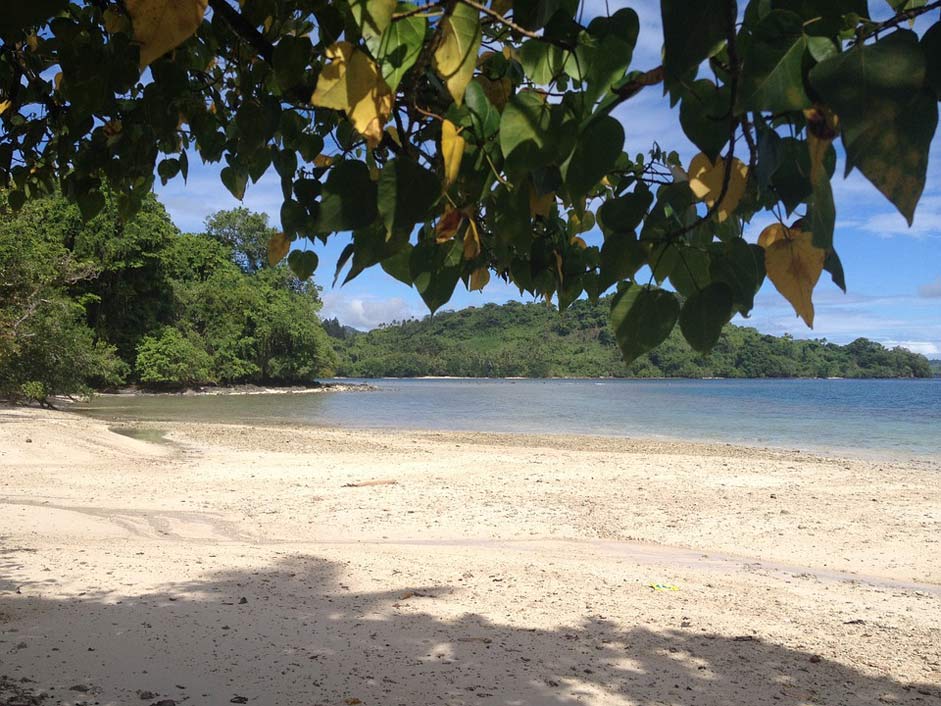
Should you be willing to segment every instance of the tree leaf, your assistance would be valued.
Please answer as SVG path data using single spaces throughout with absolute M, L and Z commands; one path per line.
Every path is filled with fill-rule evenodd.
M 704 201 L 710 209 L 721 193 L 725 174 L 725 159 L 710 160 L 703 152 L 692 158 L 689 170 L 689 187 L 698 199 Z M 737 158 L 733 158 L 729 180 L 725 195 L 716 212 L 717 219 L 720 223 L 726 220 L 735 210 L 744 194 L 747 183 L 748 167 Z
M 921 43 L 926 59 L 926 73 L 925 82 L 935 93 L 937 97 L 941 100 L 941 22 L 936 22 L 922 36 Z
M 925 88 L 926 66 L 924 53 L 915 33 L 899 29 L 873 44 L 860 45 L 816 65 L 810 72 L 810 82 L 825 102 L 839 117 L 846 157 L 846 173 L 856 167 L 894 204 L 910 224 L 925 184 L 930 144 L 938 121 L 937 96 Z
M 715 245 L 710 260 L 710 278 L 714 281 L 723 282 L 729 286 L 735 307 L 740 313 L 747 315 L 754 306 L 754 298 L 764 278 L 763 249 L 755 245 L 748 244 L 741 238 L 734 238 L 726 243 Z
M 425 303 L 433 313 L 449 300 L 460 277 L 463 254 L 463 243 L 456 239 L 445 244 L 438 245 L 432 240 L 421 241 L 412 251 L 410 258 L 410 272 L 414 285 Z
M 714 53 L 734 28 L 732 24 L 737 16 L 736 4 L 733 0 L 731 12 L 729 0 L 699 0 L 692 2 L 685 0 L 661 0 L 661 12 L 664 36 L 664 71 L 670 79 L 677 79 Z
M 713 282 L 701 290 L 691 295 L 685 302 L 679 316 L 679 324 L 684 337 L 693 349 L 702 353 L 710 351 L 718 340 L 724 326 L 732 317 L 733 297 L 732 292 L 728 285 L 723 282 Z
M 811 104 L 803 87 L 802 63 L 807 42 L 800 16 L 791 12 L 780 10 L 771 10 L 755 27 L 744 56 L 739 111 L 750 110 L 781 112 L 799 110 Z
M 209 0 L 125 0 L 125 6 L 131 18 L 134 36 L 140 47 L 140 67 L 144 68 L 164 54 L 180 45 L 195 33 L 202 21 Z
M 847 291 L 842 263 L 836 251 L 832 249 L 827 252 L 823 267 L 826 271 L 830 273 L 832 282 L 837 286 L 845 293 Z
M 460 135 L 456 126 L 449 120 L 445 119 L 442 124 L 441 131 L 441 144 L 440 151 L 444 166 L 444 189 L 448 188 L 457 181 L 465 145 L 465 139 Z
M 243 200 L 248 179 L 248 175 L 245 171 L 230 166 L 222 168 L 220 175 L 221 181 L 235 198 L 239 200 Z
M 590 122 L 578 137 L 574 151 L 561 168 L 562 174 L 570 199 L 574 202 L 579 200 L 597 186 L 600 181 L 614 166 L 622 152 L 624 140 L 624 131 L 619 121 L 609 115 Z
M 676 297 L 673 293 L 653 287 L 630 284 L 615 295 L 612 300 L 610 316 L 616 339 L 625 361 L 628 364 L 641 355 L 653 349 L 666 339 L 676 322 L 680 308 Z
M 0 15 L 0 36 L 8 36 L 34 26 L 40 25 L 50 18 L 62 11 L 68 6 L 68 0 L 31 0 L 7 3 Z
M 468 291 L 482 291 L 489 282 L 490 280 L 490 276 L 489 269 L 485 267 L 472 271 L 468 284 Z
M 318 264 L 318 256 L 312 251 L 303 251 L 295 250 L 288 255 L 288 266 L 298 279 L 303 281 L 308 279 L 312 276 L 316 269 Z
M 482 36 L 478 11 L 468 5 L 459 2 L 454 7 L 453 12 L 442 21 L 441 41 L 434 53 L 434 62 L 437 72 L 444 80 L 450 94 L 458 105 L 462 104 L 464 93 L 467 85 L 473 76 L 477 61 Z
M 376 185 L 370 178 L 368 167 L 361 161 L 345 160 L 332 167 L 328 177 L 322 188 L 322 196 L 314 223 L 314 232 L 325 233 L 354 230 L 365 227 L 373 222 L 377 216 L 376 195 Z
M 378 209 L 387 230 L 401 229 L 410 230 L 417 223 L 423 220 L 434 203 L 438 200 L 440 193 L 440 183 L 433 173 L 406 157 L 399 157 L 386 164 L 381 173 L 378 185 Z
M 682 99 L 679 116 L 681 127 L 688 138 L 710 159 L 714 161 L 729 140 L 728 114 L 730 101 L 728 85 L 718 86 L 711 80 L 702 79 L 694 82 Z
M 606 200 L 598 210 L 597 215 L 600 227 L 607 232 L 633 232 L 643 220 L 653 201 L 653 195 L 646 187 L 642 188 L 638 187 L 632 192 L 616 198 Z
M 290 251 L 291 241 L 283 232 L 276 232 L 270 237 L 267 247 L 267 258 L 269 266 L 273 267 L 277 265 L 285 256 Z
M 420 54 L 425 36 L 426 18 L 416 15 L 393 21 L 379 37 L 366 37 L 367 45 L 380 65 L 383 77 L 390 88 L 394 93 L 405 74 L 414 64 Z M 406 13 L 415 9 L 415 5 L 408 3 L 400 3 L 396 8 L 397 12 Z
M 396 0 L 350 0 L 349 7 L 355 21 L 364 39 L 379 37 L 385 32 L 392 22 L 392 17 L 396 7 Z
M 826 252 L 813 246 L 812 234 L 795 228 L 788 228 L 777 222 L 764 229 L 760 235 L 758 244 L 765 249 L 765 267 L 768 277 L 781 294 L 791 303 L 797 313 L 809 327 L 813 329 L 814 309 L 812 301 L 812 293 L 823 269 Z
M 604 291 L 620 280 L 631 278 L 647 260 L 647 251 L 640 243 L 633 232 L 619 232 L 612 233 L 606 237 L 600 251 L 600 261 L 599 290 Z
M 321 71 L 311 101 L 312 105 L 343 111 L 347 114 L 355 129 L 366 138 L 367 144 L 372 148 L 376 148 L 381 140 L 384 126 L 391 114 L 393 102 L 392 92 L 380 73 L 377 64 L 366 54 L 347 42 L 336 42 L 325 51 L 330 62 Z

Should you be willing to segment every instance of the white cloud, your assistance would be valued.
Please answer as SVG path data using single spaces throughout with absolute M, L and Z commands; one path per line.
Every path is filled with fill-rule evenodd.
M 941 347 L 938 343 L 927 341 L 894 341 L 888 340 L 879 342 L 887 348 L 902 347 L 914 353 L 922 354 L 929 358 L 937 357 L 941 352 Z
M 323 306 L 320 316 L 325 319 L 337 318 L 341 323 L 362 330 L 369 330 L 382 324 L 424 316 L 427 312 L 417 311 L 404 299 L 400 297 L 382 298 L 353 295 L 337 291 L 322 294 Z
M 861 226 L 862 230 L 874 233 L 880 237 L 889 238 L 899 235 L 905 235 L 917 238 L 936 238 L 941 237 L 941 196 L 923 196 L 917 208 L 913 224 L 910 228 L 904 218 L 896 211 L 886 211 L 875 215 L 870 218 Z
M 918 288 L 918 296 L 925 298 L 941 298 L 941 276 L 938 276 L 934 281 L 920 286 Z

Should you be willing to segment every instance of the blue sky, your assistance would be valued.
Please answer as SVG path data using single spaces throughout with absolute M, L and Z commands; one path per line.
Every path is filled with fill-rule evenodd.
M 933 141 L 927 184 L 911 229 L 888 201 L 856 171 L 843 181 L 841 163 L 833 182 L 837 213 L 835 243 L 845 267 L 848 293 L 844 295 L 824 274 L 814 292 L 816 315 L 814 330 L 807 329 L 768 281 L 757 298 L 751 318 L 734 320 L 776 335 L 822 338 L 842 343 L 864 336 L 891 346 L 898 345 L 941 359 L 941 143 L 937 134 Z M 335 234 L 326 246 L 318 242 L 313 246 L 321 261 L 314 278 L 324 287 L 324 317 L 338 317 L 341 322 L 364 330 L 386 322 L 428 314 L 417 292 L 387 276 L 379 267 L 368 270 L 345 286 L 330 287 L 338 255 L 349 240 L 347 234 Z M 659 88 L 653 86 L 621 106 L 616 114 L 625 127 L 627 153 L 647 152 L 655 141 L 665 148 L 678 150 L 686 164 L 696 151 L 681 132 L 676 111 L 670 109 Z M 218 179 L 219 164 L 204 166 L 192 155 L 189 181 L 175 180 L 156 190 L 179 228 L 198 232 L 209 213 L 239 205 Z M 648 69 L 660 64 L 661 34 L 657 1 L 651 0 L 629 3 L 641 16 L 641 32 L 631 68 Z M 243 205 L 268 214 L 272 223 L 278 226 L 282 192 L 276 176 L 270 173 L 257 184 L 249 186 Z M 532 299 L 520 296 L 518 290 L 494 278 L 483 292 L 467 292 L 459 282 L 448 308 L 456 309 L 491 302 Z M 756 216 L 746 230 L 746 238 L 754 243 L 761 229 L 773 219 Z M 884 14 L 885 0 L 870 0 L 873 14 Z M 604 11 L 604 4 L 591 0 L 587 8 Z M 608 2 L 611 13 L 625 3 Z M 597 233 L 589 242 L 601 242 Z

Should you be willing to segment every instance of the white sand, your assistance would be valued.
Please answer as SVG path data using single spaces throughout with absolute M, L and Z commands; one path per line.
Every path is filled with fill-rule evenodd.
M 112 433 L 101 423 L 65 413 L 0 409 L 0 673 L 61 704 L 224 703 L 243 695 L 249 704 L 488 705 L 651 704 L 941 704 L 941 469 L 929 463 L 876 463 L 734 447 L 603 439 L 164 424 L 171 445 L 156 445 Z M 0 683 L 0 704 L 14 703 L 7 684 Z M 368 480 L 395 480 L 395 484 L 343 487 Z M 653 590 L 650 583 L 673 584 L 680 590 Z

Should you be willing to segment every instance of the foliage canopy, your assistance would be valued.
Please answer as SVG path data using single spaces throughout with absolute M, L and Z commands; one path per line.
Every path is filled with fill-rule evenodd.
M 761 334 L 753 328 L 726 325 L 708 357 L 697 354 L 676 328 L 661 345 L 625 366 L 620 357 L 608 315 L 609 303 L 604 297 L 596 304 L 583 299 L 573 303 L 561 316 L 539 303 L 490 304 L 384 326 L 365 333 L 340 326 L 334 319 L 323 322 L 339 357 L 338 374 L 354 377 L 456 376 L 461 377 L 676 377 L 770 378 L 787 377 L 879 377 L 892 378 L 931 377 L 933 373 L 927 358 L 901 348 L 887 349 L 878 343 L 862 338 L 842 346 L 823 340 L 805 340 Z
M 155 181 L 187 177 L 191 154 L 220 165 L 219 178 L 238 199 L 272 167 L 282 181 L 281 233 L 273 235 L 267 255 L 277 261 L 300 238 L 325 240 L 340 230 L 354 233 L 336 268 L 348 280 L 377 263 L 390 275 L 416 287 L 432 312 L 448 301 L 459 281 L 477 290 L 494 274 L 536 295 L 556 298 L 563 309 L 584 295 L 595 301 L 616 284 L 610 315 L 623 353 L 630 360 L 664 341 L 676 324 L 695 350 L 709 350 L 736 311 L 746 315 L 766 274 L 807 323 L 813 325 L 812 290 L 824 269 L 845 289 L 833 235 L 836 214 L 831 188 L 840 137 L 845 172 L 856 168 L 911 222 L 925 179 L 941 84 L 941 23 L 918 35 L 907 21 L 941 7 L 941 1 L 889 0 L 894 16 L 871 20 L 867 0 L 750 0 L 741 16 L 736 0 L 661 0 L 663 65 L 633 69 L 631 62 L 641 23 L 630 7 L 586 21 L 577 0 L 435 0 L 420 4 L 382 0 L 194 0 L 43 0 L 13 4 L 0 15 L 0 175 L 13 209 L 59 188 L 90 220 L 104 207 L 108 188 L 114 191 L 122 218 L 137 212 Z M 684 168 L 675 154 L 655 146 L 647 155 L 622 151 L 631 96 L 660 85 L 679 109 L 680 126 L 701 152 Z M 755 246 L 743 240 L 744 226 L 759 212 L 772 212 L 778 222 Z M 310 250 L 290 257 L 294 272 L 309 277 L 317 258 Z M 586 245 L 581 235 L 599 225 L 605 239 L 600 247 Z

